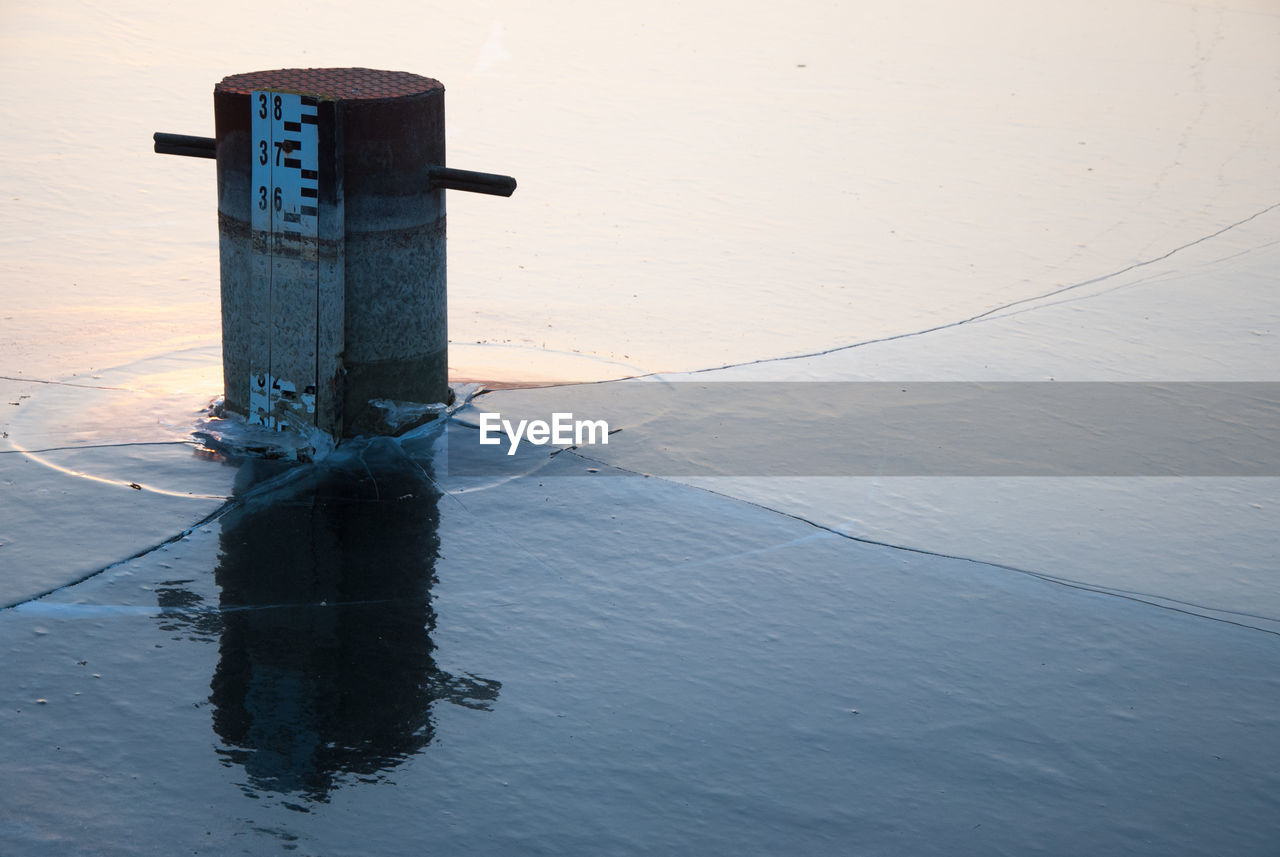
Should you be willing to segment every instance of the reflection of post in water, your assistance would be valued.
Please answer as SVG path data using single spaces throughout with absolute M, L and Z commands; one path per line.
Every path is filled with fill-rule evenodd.
M 211 684 L 215 728 L 224 745 L 219 754 L 245 768 L 254 787 L 324 799 L 343 774 L 372 778 L 423 748 L 433 739 L 431 704 L 438 699 L 484 709 L 498 696 L 499 682 L 440 672 L 433 660 L 431 589 L 439 544 L 438 492 L 426 474 L 391 441 L 375 441 L 360 455 L 321 465 L 288 486 L 247 503 L 222 519 L 220 562 L 216 572 L 222 615 L 221 658 Z

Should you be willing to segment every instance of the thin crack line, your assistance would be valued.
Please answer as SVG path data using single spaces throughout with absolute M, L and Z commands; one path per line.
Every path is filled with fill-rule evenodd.
M 537 389 L 604 384 L 627 380 L 634 380 L 666 375 L 681 374 L 691 375 L 756 365 L 818 357 L 866 346 L 920 336 L 974 322 L 1020 305 L 1041 301 L 1063 293 L 1108 280 L 1167 259 L 1180 252 L 1220 236 L 1280 207 L 1279 201 L 1207 235 L 1175 247 L 1158 256 L 1134 263 L 1112 272 L 1057 288 L 1041 294 L 1011 301 L 968 317 L 924 329 L 885 336 L 832 347 L 827 349 L 799 354 L 777 356 L 676 372 L 658 371 L 604 380 L 540 385 L 532 385 L 526 389 Z M 478 395 L 493 392 L 483 389 Z
M 348 601 L 333 601 L 282 603 L 255 605 L 155 605 L 53 603 L 45 605 L 47 612 L 101 614 L 119 613 L 181 618 L 196 615 L 217 615 L 274 610 L 317 609 L 356 607 L 399 603 L 399 599 L 386 598 Z
M 62 381 L 46 380 L 3 375 L 0 375 L 0 380 L 5 380 L 24 383 L 29 383 L 73 387 L 78 388 L 102 390 L 132 392 L 129 388 L 125 388 L 97 385 L 93 385 Z
M 741 503 L 797 521 L 844 539 L 863 544 L 995 568 L 1027 576 L 1052 584 L 1134 602 L 1181 614 L 1223 623 L 1280 637 L 1280 632 L 1221 617 L 1173 606 L 1179 604 L 1214 612 L 1249 617 L 1271 622 L 1280 622 L 1274 617 L 1208 606 L 1163 596 L 1105 587 L 999 562 L 902 545 L 847 533 L 797 514 L 774 508 L 752 500 L 736 497 L 705 487 L 640 472 L 586 455 L 574 448 L 564 450 L 585 461 L 589 461 L 635 475 L 659 479 L 670 484 L 682 485 L 732 501 Z M 1147 598 L 1158 598 L 1162 601 L 1152 601 Z
M 374 488 L 375 492 L 374 502 L 381 502 L 380 492 L 376 478 L 373 473 L 363 455 L 363 450 L 359 455 L 359 459 L 366 473 L 369 477 Z
M 0 612 L 11 610 L 24 604 L 36 602 L 62 590 L 76 586 L 113 569 L 149 555 L 181 540 L 261 495 L 281 487 L 301 472 L 301 468 L 294 468 L 277 475 L 256 486 L 241 496 L 228 500 L 195 523 L 172 535 L 131 555 L 84 574 L 76 579 L 62 583 L 45 591 L 0 606 Z
M 108 571 L 148 555 L 185 538 L 197 530 L 221 517 L 234 507 L 240 505 L 241 501 L 229 501 L 187 528 L 153 545 L 147 547 L 127 557 L 91 571 L 74 580 L 62 583 L 47 590 L 4 605 L 0 605 L 0 611 L 10 610 L 25 604 L 35 602 L 64 589 L 76 586 Z
M 1131 264 L 1116 271 L 1060 287 L 1041 294 L 1012 301 L 965 318 L 937 325 L 929 328 L 860 341 L 813 352 L 777 356 L 681 371 L 657 371 L 603 380 L 526 385 L 520 389 L 552 389 L 562 387 L 597 385 L 669 375 L 691 375 L 756 365 L 818 357 L 865 346 L 916 337 L 978 321 L 1008 309 L 1028 303 L 1042 301 L 1060 294 L 1117 277 L 1134 270 L 1160 262 L 1182 251 L 1222 235 L 1280 207 L 1277 202 L 1207 235 L 1176 247 L 1158 256 Z M 473 399 L 502 389 L 484 389 L 478 390 Z
M 1215 238 L 1280 207 L 1279 201 L 1214 232 L 1174 248 L 1158 256 L 1129 265 L 1116 271 L 1060 287 L 1039 295 L 1018 299 L 965 318 L 925 329 L 880 337 L 809 353 L 772 357 L 693 370 L 686 374 L 696 374 L 765 363 L 778 362 L 821 356 L 864 346 L 919 336 L 971 323 L 1019 305 L 1044 300 L 1062 293 L 1115 278 L 1131 271 L 1163 261 L 1180 252 Z M 654 372 L 631 377 L 640 378 L 669 373 Z
M 0 450 L 0 454 L 40 454 L 53 452 L 141 446 L 156 446 L 179 445 L 198 447 L 201 445 L 193 441 L 155 441 L 153 442 L 127 442 L 64 446 L 39 449 L 23 449 Z

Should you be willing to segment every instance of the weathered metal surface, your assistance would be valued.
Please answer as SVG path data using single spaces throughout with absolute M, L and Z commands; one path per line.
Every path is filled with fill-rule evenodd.
M 256 71 L 225 77 L 215 88 L 215 94 L 246 95 L 255 90 L 268 90 L 313 95 L 323 99 L 350 102 L 408 98 L 435 92 L 443 93 L 445 87 L 439 81 L 409 72 L 379 70 L 360 67 L 340 68 L 297 68 Z
M 317 382 L 316 425 L 333 436 L 340 436 L 343 432 L 344 367 L 346 292 L 345 281 L 344 144 L 341 118 L 342 102 L 321 100 L 318 106 L 320 135 L 319 144 L 319 179 L 317 271 L 318 281 L 316 320 L 316 374 Z
M 170 154 L 205 158 L 212 159 L 216 157 L 216 147 L 214 138 L 156 132 L 153 136 L 155 153 Z
M 446 189 L 458 190 L 510 197 L 516 188 L 517 184 L 515 179 L 509 176 L 435 166 L 432 166 L 430 172 L 431 178 L 435 187 Z
M 510 176 L 432 165 L 429 172 L 432 184 L 435 188 L 466 191 L 507 197 L 511 196 L 517 186 L 516 180 Z M 214 159 L 216 155 L 216 142 L 214 138 L 156 132 L 154 136 L 156 153 L 181 155 Z

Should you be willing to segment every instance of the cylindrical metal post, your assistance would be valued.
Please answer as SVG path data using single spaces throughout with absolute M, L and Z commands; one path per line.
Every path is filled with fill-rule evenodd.
M 315 425 L 335 435 L 394 433 L 408 426 L 387 424 L 374 400 L 425 403 L 445 401 L 448 395 L 444 192 L 432 166 L 445 164 L 444 87 L 437 81 L 410 73 L 352 69 L 282 69 L 229 76 L 214 91 L 226 408 L 265 421 L 274 414 L 283 423 L 312 413 Z M 281 209 L 280 181 L 293 181 L 303 202 L 299 210 Z M 306 125 L 318 126 L 314 164 L 305 142 Z M 261 94 L 284 93 L 284 113 Z M 276 119 L 275 132 L 262 131 Z M 299 218 L 311 231 L 298 231 Z

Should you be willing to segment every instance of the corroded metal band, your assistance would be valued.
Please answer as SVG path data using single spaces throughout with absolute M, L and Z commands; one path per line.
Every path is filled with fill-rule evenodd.
M 436 80 L 407 72 L 354 68 L 296 68 L 258 71 L 228 76 L 216 85 L 215 93 L 246 95 L 255 90 L 284 91 L 344 101 L 362 101 L 405 98 L 444 90 L 443 84 Z

